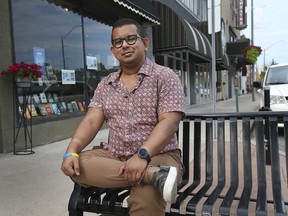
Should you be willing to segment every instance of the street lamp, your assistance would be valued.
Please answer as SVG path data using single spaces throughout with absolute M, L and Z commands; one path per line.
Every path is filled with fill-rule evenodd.
M 75 28 L 83 26 L 81 25 L 77 25 L 73 27 L 63 36 L 61 36 L 62 53 L 63 64 L 63 68 L 66 69 L 65 53 L 64 48 L 64 40 Z
M 263 53 L 263 67 L 265 73 L 265 64 L 266 66 L 265 57 L 266 51 L 273 46 L 279 43 L 284 41 L 285 40 L 281 40 L 279 41 L 278 41 L 272 44 L 266 48 L 264 48 Z
M 253 0 L 251 0 L 251 44 L 254 45 L 254 5 Z M 252 84 L 255 80 L 255 75 L 254 66 L 254 62 L 252 65 Z M 255 101 L 255 90 L 256 89 L 252 88 L 252 101 Z

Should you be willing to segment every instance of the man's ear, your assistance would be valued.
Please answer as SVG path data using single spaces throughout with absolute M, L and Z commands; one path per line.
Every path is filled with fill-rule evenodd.
M 143 38 L 142 40 L 146 51 L 147 49 L 148 51 L 149 43 L 149 39 L 147 38 Z
M 115 57 L 114 52 L 114 47 L 112 46 L 111 45 L 110 50 Z

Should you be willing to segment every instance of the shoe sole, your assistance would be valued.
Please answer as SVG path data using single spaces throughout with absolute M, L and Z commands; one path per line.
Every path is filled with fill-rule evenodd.
M 176 202 L 177 188 L 177 168 L 175 167 L 170 167 L 169 172 L 166 179 L 163 190 L 163 196 L 164 200 L 168 203 L 174 203 Z

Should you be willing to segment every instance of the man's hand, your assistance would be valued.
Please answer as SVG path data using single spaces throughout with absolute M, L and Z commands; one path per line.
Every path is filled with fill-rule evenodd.
M 62 163 L 61 169 L 64 174 L 68 176 L 72 176 L 75 175 L 79 176 L 80 174 L 79 159 L 75 157 L 71 156 L 66 158 L 65 158 Z
M 129 185 L 134 186 L 136 186 L 139 182 L 140 181 L 144 171 L 146 169 L 147 165 L 147 161 L 143 159 L 139 158 L 137 154 L 136 154 L 129 159 L 126 162 L 119 170 L 119 175 L 123 175 Z

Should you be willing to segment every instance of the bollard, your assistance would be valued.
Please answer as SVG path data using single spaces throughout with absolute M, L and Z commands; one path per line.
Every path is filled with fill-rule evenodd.
M 235 90 L 235 94 L 236 108 L 236 112 L 239 112 L 239 108 L 238 97 L 238 89 L 236 86 Z
M 264 106 L 270 109 L 270 87 L 264 87 Z
M 238 76 L 236 75 L 234 79 L 235 94 L 236 106 L 236 112 L 239 112 L 238 95 L 238 88 L 239 84 L 238 80 Z

